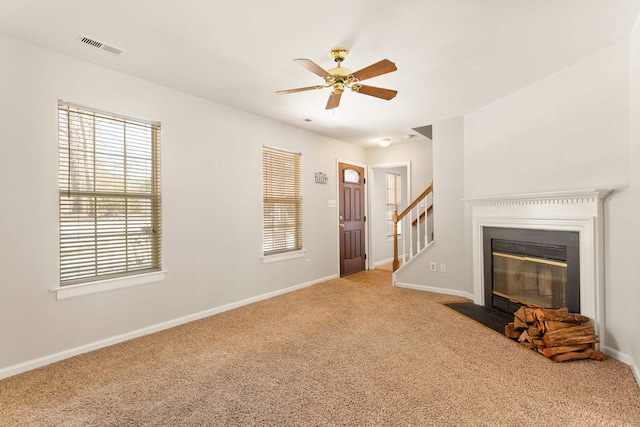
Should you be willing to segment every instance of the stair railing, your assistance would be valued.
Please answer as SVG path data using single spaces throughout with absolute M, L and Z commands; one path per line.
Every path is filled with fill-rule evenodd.
M 394 272 L 400 267 L 400 260 L 398 242 L 398 224 L 401 223 L 401 228 L 403 235 L 403 247 L 402 260 L 404 264 L 424 250 L 433 239 L 433 236 L 429 234 L 428 217 L 433 208 L 433 204 L 429 202 L 428 197 L 433 191 L 433 182 L 423 192 L 400 213 L 395 210 L 393 215 L 394 231 L 394 257 L 392 265 Z M 415 231 L 415 243 L 414 240 L 414 229 Z

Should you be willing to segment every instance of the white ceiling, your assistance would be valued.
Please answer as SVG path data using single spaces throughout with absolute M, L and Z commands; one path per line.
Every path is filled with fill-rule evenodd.
M 326 0 L 317 3 L 304 0 L 116 0 L 100 1 L 78 0 L 0 0 L 0 32 L 217 102 L 357 145 L 372 146 L 378 138 L 389 138 L 396 144 L 415 128 L 431 124 L 436 120 L 463 115 L 517 90 L 626 37 L 640 9 L 640 0 Z M 398 90 L 397 98 L 387 101 L 346 91 L 339 108 L 325 111 L 329 89 L 276 96 L 276 90 L 323 84 L 322 79 L 291 61 L 297 57 L 308 58 L 327 70 L 335 65 L 327 52 L 338 45 L 351 50 L 343 65 L 355 71 L 386 57 L 396 63 L 399 71 L 367 80 L 365 84 Z M 126 50 L 120 57 L 82 44 L 76 39 L 82 34 Z

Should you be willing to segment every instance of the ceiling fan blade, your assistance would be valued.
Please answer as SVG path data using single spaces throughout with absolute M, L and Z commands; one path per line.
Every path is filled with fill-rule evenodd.
M 327 110 L 337 108 L 339 105 L 341 97 L 341 93 L 339 94 L 332 92 L 328 100 L 326 107 Z
M 328 72 L 316 64 L 312 60 L 302 58 L 298 58 L 293 60 L 308 70 L 321 77 L 326 78 L 332 76 Z
M 353 89 L 354 91 L 371 96 L 387 100 L 389 100 L 393 98 L 397 95 L 397 91 L 383 88 L 368 86 L 364 85 L 360 85 L 359 89 Z
M 312 86 L 310 87 L 306 87 L 293 89 L 276 91 L 277 94 L 287 94 L 294 93 L 311 90 L 318 89 L 322 89 L 326 86 Z
M 396 65 L 388 59 L 384 59 L 378 62 L 351 74 L 360 81 L 381 75 L 391 72 L 396 71 L 397 69 Z

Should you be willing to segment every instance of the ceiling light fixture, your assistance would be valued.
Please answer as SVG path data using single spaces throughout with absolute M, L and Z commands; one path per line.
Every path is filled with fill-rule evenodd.
M 384 139 L 380 139 L 378 143 L 380 147 L 387 147 L 391 144 L 391 140 L 388 138 L 382 138 Z

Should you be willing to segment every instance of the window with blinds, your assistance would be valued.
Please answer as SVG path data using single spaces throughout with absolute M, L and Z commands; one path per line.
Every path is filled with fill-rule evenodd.
M 263 252 L 265 256 L 295 251 L 302 249 L 302 206 L 301 183 L 301 154 L 289 152 L 264 146 L 263 151 Z
M 161 264 L 160 131 L 159 124 L 96 111 L 59 101 L 59 206 L 60 240 L 60 282 L 62 286 L 160 270 Z
M 401 176 L 397 174 L 386 172 L 386 215 L 387 237 L 390 237 L 394 236 L 394 229 L 393 216 L 395 210 L 399 212 L 399 208 L 401 200 Z M 401 228 L 401 222 L 398 222 L 398 235 L 402 235 Z

